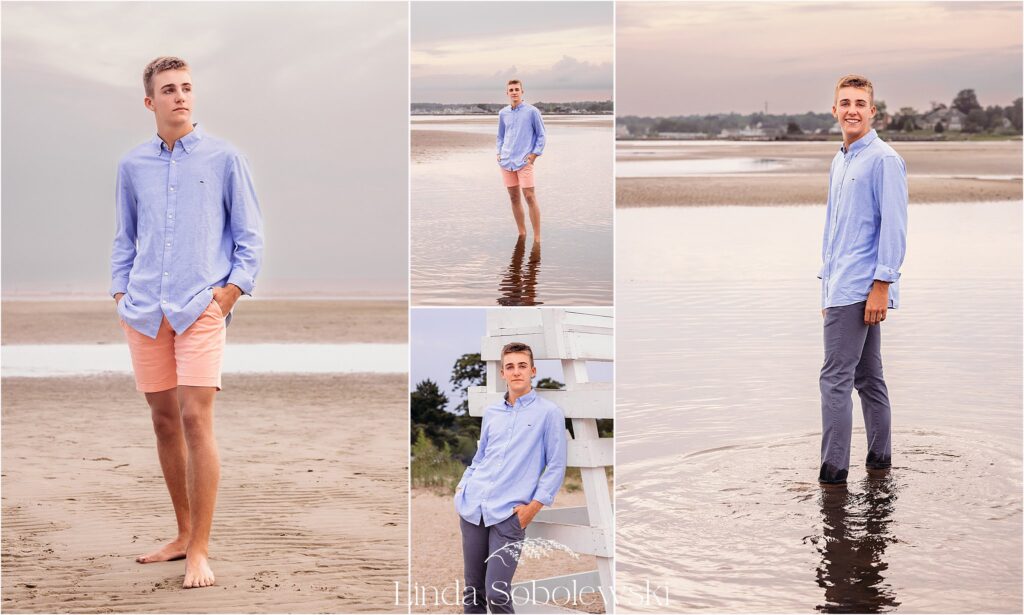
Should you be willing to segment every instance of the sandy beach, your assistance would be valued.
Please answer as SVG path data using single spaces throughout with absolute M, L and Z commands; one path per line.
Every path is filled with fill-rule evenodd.
M 838 146 L 838 142 L 794 143 L 787 142 L 769 143 L 711 143 L 689 142 L 661 143 L 655 148 L 640 142 L 619 142 L 617 146 L 617 161 L 672 161 L 705 160 L 741 158 L 780 163 L 763 172 L 732 175 L 706 175 L 679 177 L 618 177 L 616 184 L 617 207 L 669 206 L 823 204 L 827 192 L 829 164 Z M 907 163 L 910 200 L 915 203 L 1022 200 L 1021 166 L 1023 161 L 1020 141 L 996 141 L 992 142 L 909 142 L 892 144 Z
M 463 568 L 459 522 L 450 496 L 441 495 L 429 489 L 417 488 L 412 491 L 411 515 L 412 519 L 412 583 L 422 586 L 442 588 L 453 586 L 456 580 L 463 582 Z M 580 555 L 577 560 L 562 552 L 558 552 L 541 559 L 525 559 L 520 562 L 514 577 L 514 582 L 568 574 L 596 569 L 596 559 L 592 556 Z M 586 502 L 583 490 L 568 492 L 563 488 L 556 497 L 556 507 L 584 506 Z M 428 605 L 414 605 L 411 612 L 430 613 L 461 613 L 461 606 L 434 605 L 431 601 Z M 585 612 L 604 613 L 604 606 L 599 593 L 585 595 Z
M 320 612 L 406 611 L 394 605 L 394 584 L 407 579 L 408 442 L 407 377 L 403 374 L 226 374 L 217 402 L 216 428 L 222 462 L 222 477 L 211 542 L 211 561 L 218 583 L 211 589 L 181 590 L 184 562 L 138 565 L 133 558 L 174 537 L 174 518 L 158 462 L 148 407 L 127 373 L 88 377 L 2 378 L 3 610 L 10 612 Z M 240 301 L 228 337 L 234 347 L 260 342 L 405 342 L 408 333 L 405 301 Z M 16 301 L 3 301 L 3 344 L 123 344 L 112 301 Z
M 222 476 L 210 554 L 218 585 L 210 589 L 181 590 L 184 562 L 137 565 L 134 557 L 173 537 L 174 521 L 156 455 L 149 414 L 141 394 L 134 392 L 130 376 L 51 379 L 3 379 L 3 610 L 10 612 L 305 612 L 405 611 L 393 604 L 394 583 L 407 577 L 407 404 L 405 375 L 271 376 L 225 376 L 225 387 L 217 402 L 217 433 L 222 461 Z
M 407 339 L 407 310 L 405 301 L 278 300 L 249 300 L 245 298 L 236 303 L 233 319 L 228 329 L 228 343 L 404 343 Z M 124 334 L 119 325 L 113 301 L 104 299 L 87 301 L 61 301 L 5 300 L 2 304 L 2 344 L 91 344 L 124 343 Z

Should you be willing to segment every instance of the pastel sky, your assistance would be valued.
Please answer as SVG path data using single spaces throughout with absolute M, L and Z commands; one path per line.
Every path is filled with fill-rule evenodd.
M 411 84 L 412 102 L 507 102 L 504 92 L 505 81 L 514 77 L 523 80 L 527 101 L 555 101 L 610 100 L 613 92 L 613 8 L 611 2 L 517 2 L 413 2 L 411 9 Z
M 407 296 L 408 8 L 404 3 L 286 3 L 264 2 L 192 3 L 40 3 L 4 2 L 2 29 L 3 233 L 3 296 L 27 294 L 107 296 L 117 161 L 125 152 L 155 134 L 154 116 L 143 107 L 142 69 L 158 55 L 179 55 L 190 62 L 195 90 L 194 119 L 210 133 L 231 141 L 249 157 L 265 220 L 266 244 L 265 265 L 256 285 L 259 296 Z
M 868 75 L 890 110 L 908 106 L 927 111 L 932 100 L 948 104 L 960 89 L 974 88 L 982 105 L 1006 105 L 1022 93 L 1022 6 L 1020 2 L 930 2 L 785 3 L 621 2 L 617 7 L 616 109 L 618 115 L 676 115 L 762 111 L 798 113 L 830 111 L 834 82 L 845 73 Z

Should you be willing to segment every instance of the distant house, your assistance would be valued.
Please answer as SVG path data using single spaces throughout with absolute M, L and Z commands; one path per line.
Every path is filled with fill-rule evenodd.
M 827 131 L 831 135 L 837 135 L 842 134 L 841 125 L 837 122 L 833 123 L 835 124 Z
M 753 126 L 748 125 L 741 129 L 723 129 L 718 136 L 723 139 L 756 140 L 767 140 L 779 136 L 785 132 L 785 128 L 772 126 L 766 127 L 761 122 Z
M 616 138 L 622 138 L 629 137 L 630 133 L 629 129 L 627 125 L 623 123 L 616 123 Z
M 710 135 L 701 132 L 659 132 L 657 137 L 661 139 L 678 140 L 682 140 L 705 139 Z
M 945 131 L 962 131 L 966 115 L 954 108 L 948 108 L 941 106 L 933 109 L 921 117 L 921 122 L 925 128 L 933 129 L 941 122 Z

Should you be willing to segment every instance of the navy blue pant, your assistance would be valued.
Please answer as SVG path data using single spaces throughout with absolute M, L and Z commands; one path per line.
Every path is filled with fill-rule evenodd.
M 825 357 L 819 380 L 821 393 L 822 427 L 821 463 L 819 481 L 829 483 L 846 483 L 850 459 L 853 408 L 852 391 L 855 387 L 860 396 L 868 444 L 866 467 L 876 469 L 888 468 L 891 464 L 891 412 L 886 385 L 883 378 L 881 355 L 881 325 L 869 326 L 864 324 L 865 301 L 851 305 L 827 308 L 825 316 L 824 329 Z
M 473 524 L 460 517 L 464 560 L 465 587 L 463 601 L 464 613 L 486 613 L 489 605 L 491 613 L 514 613 L 511 591 L 511 581 L 518 563 L 519 545 L 507 546 L 525 539 L 525 531 L 520 526 L 517 515 L 514 511 L 510 517 L 492 526 L 485 526 L 482 519 L 478 524 Z

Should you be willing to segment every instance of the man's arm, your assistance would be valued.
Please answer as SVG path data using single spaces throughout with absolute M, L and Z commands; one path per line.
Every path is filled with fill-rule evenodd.
M 564 414 L 557 408 L 546 417 L 544 439 L 544 447 L 545 469 L 539 480 L 531 502 L 527 505 L 515 508 L 520 518 L 520 524 L 524 528 L 528 525 L 543 506 L 551 506 L 564 479 L 566 468 L 567 444 Z
M 118 165 L 115 194 L 115 231 L 111 259 L 111 285 L 109 291 L 117 302 L 127 290 L 129 276 L 137 251 L 136 247 L 137 225 L 137 204 L 128 174 L 123 162 Z
M 531 153 L 533 157 L 530 161 L 532 163 L 536 157 L 542 155 L 546 142 L 546 131 L 540 111 L 534 108 L 534 110 L 532 122 L 536 138 L 535 145 Z
M 908 195 L 905 163 L 897 156 L 888 156 L 881 159 L 875 169 L 873 191 L 879 205 L 880 223 L 876 265 L 873 278 L 874 282 L 867 301 L 864 322 L 869 325 L 875 325 L 885 319 L 888 305 L 888 286 L 900 278 L 899 270 L 905 257 L 907 224 Z
M 470 465 L 465 470 L 462 478 L 456 488 L 456 493 L 462 490 L 469 479 L 482 462 L 484 458 L 484 453 L 488 442 L 487 433 L 487 413 L 485 412 L 482 422 L 481 427 L 480 439 L 478 443 L 478 447 Z
M 228 177 L 226 183 L 226 200 L 230 227 L 235 246 L 232 258 L 232 268 L 225 287 L 221 289 L 215 289 L 214 296 L 225 313 L 229 312 L 241 294 L 251 295 L 262 262 L 263 244 L 262 217 L 248 164 L 243 156 L 236 153 L 229 162 Z
M 497 159 L 500 163 L 501 155 L 501 151 L 505 132 L 505 128 L 504 123 L 501 112 L 499 112 L 498 119 L 498 130 L 496 140 L 496 150 Z

